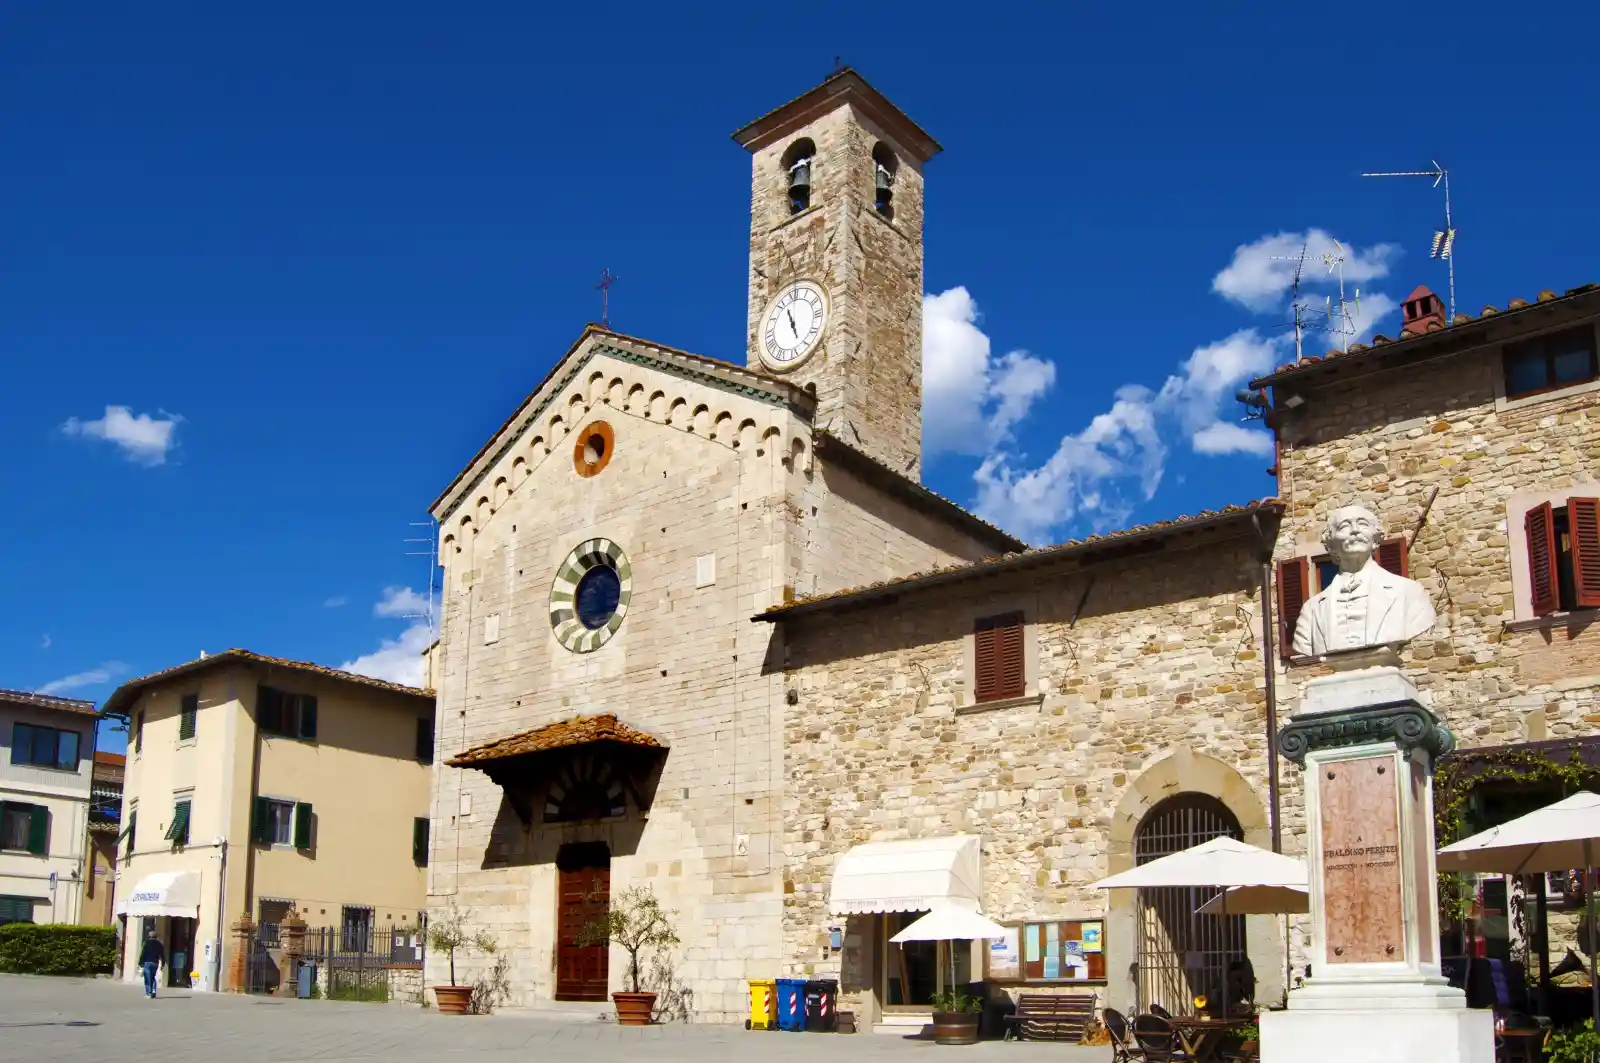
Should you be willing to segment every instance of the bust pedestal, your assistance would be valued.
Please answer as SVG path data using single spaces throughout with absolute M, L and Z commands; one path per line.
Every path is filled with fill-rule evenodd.
M 1433 760 L 1453 746 L 1450 734 L 1421 702 L 1414 685 L 1396 666 L 1393 650 L 1377 649 L 1328 656 L 1336 673 L 1309 681 L 1301 707 L 1279 733 L 1279 751 L 1304 769 L 1312 938 L 1310 979 L 1288 995 L 1288 1010 L 1261 1016 L 1262 1063 L 1332 1063 L 1358 1059 L 1366 1063 L 1492 1063 L 1494 1054 L 1492 1013 L 1467 1009 L 1464 993 L 1448 984 L 1440 971 L 1432 795 Z

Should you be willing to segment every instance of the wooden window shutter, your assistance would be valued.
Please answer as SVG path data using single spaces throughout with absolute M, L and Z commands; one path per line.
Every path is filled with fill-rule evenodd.
M 429 835 L 429 822 L 427 818 L 418 817 L 414 819 L 413 847 L 413 859 L 415 864 L 420 867 L 426 867 L 428 863 Z
M 134 809 L 129 812 L 128 821 L 126 832 L 127 848 L 126 855 L 130 859 L 133 855 L 135 850 L 137 819 L 137 809 Z
M 1307 600 L 1311 597 L 1310 586 L 1310 566 L 1307 557 L 1298 557 L 1279 563 L 1277 574 L 1277 599 L 1279 622 L 1281 655 L 1287 658 L 1293 654 L 1293 638 L 1298 619 Z
M 259 730 L 272 733 L 280 733 L 284 730 L 282 719 L 282 696 L 278 691 L 270 687 L 262 685 L 257 689 L 256 719 Z
M 1407 540 L 1403 537 L 1386 539 L 1379 543 L 1374 556 L 1379 566 L 1393 574 L 1403 577 L 1408 577 L 1407 564 Z
M 251 833 L 253 840 L 259 843 L 269 845 L 274 842 L 272 819 L 272 803 L 268 798 L 257 797 L 254 802 L 252 829 Z
M 1024 622 L 1023 613 L 1015 612 L 978 620 L 974 627 L 975 702 L 985 702 L 1020 697 L 1025 693 Z
M 1548 502 L 1529 510 L 1525 516 L 1525 528 L 1530 572 L 1532 607 L 1535 615 L 1544 615 L 1557 610 L 1559 606 L 1559 585 L 1557 571 L 1552 507 Z
M 294 848 L 304 851 L 312 849 L 312 821 L 313 809 L 310 803 L 300 802 L 295 805 L 293 830 L 294 834 Z
M 298 736 L 304 739 L 315 739 L 317 735 L 317 698 L 309 695 L 300 695 L 299 704 Z
M 198 704 L 198 694 L 191 694 L 183 696 L 181 703 L 179 741 L 193 739 L 196 735 Z
M 1600 608 L 1600 499 L 1573 497 L 1568 500 L 1569 527 L 1575 595 L 1575 606 L 1579 608 Z
M 27 851 L 33 854 L 48 855 L 49 813 L 45 806 L 31 806 L 27 846 Z

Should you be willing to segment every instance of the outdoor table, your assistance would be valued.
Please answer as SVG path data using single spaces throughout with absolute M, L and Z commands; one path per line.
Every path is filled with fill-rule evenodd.
M 1202 1017 L 1173 1017 L 1169 1021 L 1177 1034 L 1185 1053 L 1193 1063 L 1217 1063 L 1221 1058 L 1221 1052 L 1224 1036 L 1236 1025 L 1233 1021 L 1226 1019 Z

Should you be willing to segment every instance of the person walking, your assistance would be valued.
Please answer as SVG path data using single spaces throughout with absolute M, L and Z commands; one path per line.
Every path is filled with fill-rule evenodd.
M 147 930 L 147 937 L 143 944 L 139 959 L 139 963 L 143 974 L 145 994 L 150 999 L 156 998 L 157 971 L 166 962 L 165 949 L 157 937 L 155 928 Z

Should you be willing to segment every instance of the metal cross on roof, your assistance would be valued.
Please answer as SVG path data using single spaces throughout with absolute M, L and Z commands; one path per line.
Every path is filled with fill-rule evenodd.
M 608 309 L 609 289 L 619 278 L 611 274 L 608 268 L 602 270 L 602 274 L 599 281 L 594 287 L 602 293 L 602 312 L 600 323 L 602 327 L 609 328 L 608 317 Z

